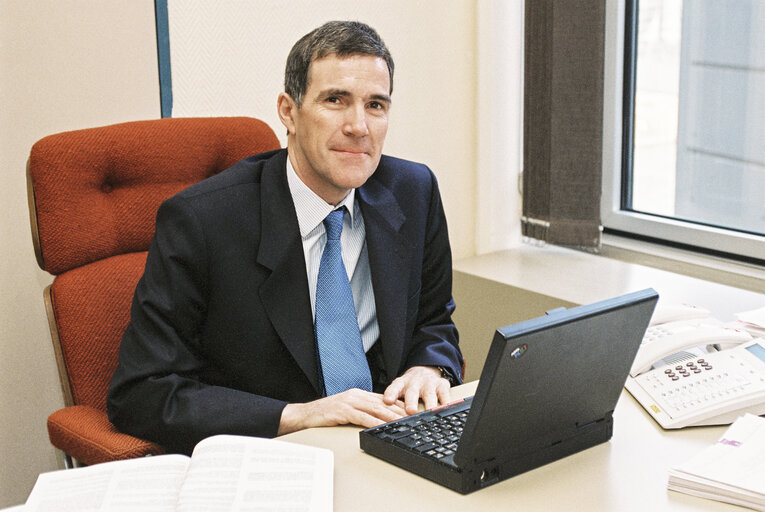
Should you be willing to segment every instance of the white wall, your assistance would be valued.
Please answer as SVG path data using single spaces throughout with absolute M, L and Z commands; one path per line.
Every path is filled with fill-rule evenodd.
M 429 164 L 439 177 L 456 259 L 516 244 L 519 201 L 515 187 L 520 161 L 520 88 L 521 0 L 388 0 L 337 0 L 321 2 L 268 0 L 192 2 L 169 0 L 176 115 L 248 115 L 263 118 L 283 135 L 275 113 L 276 96 L 282 88 L 283 69 L 288 49 L 298 37 L 330 18 L 360 19 L 377 28 L 391 49 L 397 64 L 391 125 L 385 152 Z M 52 278 L 37 268 L 32 247 L 26 198 L 25 165 L 29 149 L 36 140 L 50 133 L 132 120 L 155 118 L 160 116 L 153 0 L 0 0 L 0 170 L 0 352 L 0 507 L 24 502 L 39 472 L 55 469 L 58 463 L 46 435 L 45 418 L 63 404 L 43 306 L 42 291 Z M 186 24 L 186 37 L 176 31 L 179 24 Z
M 144 118 L 160 117 L 153 0 L 127 1 L 120 0 L 83 1 L 69 0 L 0 0 L 0 185 L 0 352 L 0 507 L 21 503 L 25 500 L 39 472 L 57 468 L 55 454 L 48 441 L 45 422 L 48 415 L 63 404 L 42 298 L 42 290 L 50 281 L 50 276 L 38 269 L 33 252 L 26 197 L 25 167 L 30 147 L 36 140 L 51 133 Z
M 475 108 L 477 117 L 476 138 L 477 152 L 475 166 L 476 181 L 475 240 L 475 253 L 480 254 L 516 247 L 520 244 L 521 236 L 520 216 L 521 212 L 520 174 L 522 167 L 523 39 L 523 0 L 481 0 L 478 4 L 476 55 L 478 87 Z

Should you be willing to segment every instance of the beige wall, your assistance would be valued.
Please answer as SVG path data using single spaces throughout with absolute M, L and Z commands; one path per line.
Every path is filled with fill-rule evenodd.
M 51 278 L 37 267 L 32 248 L 26 196 L 25 167 L 30 146 L 39 138 L 56 132 L 137 119 L 160 117 L 153 1 L 0 0 L 0 291 L 0 462 L 0 507 L 21 503 L 25 500 L 39 472 L 57 468 L 55 453 L 48 442 L 45 422 L 47 415 L 63 405 L 42 299 L 42 291 Z
M 376 27 L 395 59 L 393 102 L 384 153 L 424 163 L 430 166 L 438 178 L 448 220 L 453 252 L 456 258 L 471 256 L 475 252 L 476 212 L 476 176 L 478 61 L 476 57 L 477 39 L 477 2 L 473 0 L 385 0 L 384 10 L 378 0 L 334 0 L 328 3 L 309 0 L 289 0 L 290 9 L 285 11 L 283 1 L 262 0 L 255 11 L 249 2 L 168 0 L 173 75 L 174 117 L 205 115 L 248 115 L 261 118 L 274 128 L 285 146 L 284 130 L 276 113 L 276 96 L 283 86 L 283 69 L 289 50 L 297 39 L 320 24 L 333 19 L 357 19 Z

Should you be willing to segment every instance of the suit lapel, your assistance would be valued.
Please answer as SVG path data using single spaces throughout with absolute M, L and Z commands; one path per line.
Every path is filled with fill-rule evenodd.
M 266 162 L 261 178 L 261 238 L 257 255 L 257 262 L 272 271 L 259 290 L 260 298 L 276 332 L 320 396 L 321 389 L 304 255 L 296 215 L 285 172 L 287 153 L 285 149 Z M 395 378 L 401 364 L 405 337 L 409 274 L 410 249 L 400 232 L 406 218 L 393 194 L 373 177 L 356 191 L 365 224 L 367 247 L 383 356 L 389 379 Z
M 395 378 L 400 366 L 404 347 L 406 310 L 408 291 L 410 251 L 400 232 L 401 227 L 406 219 L 392 193 L 377 181 L 373 177 L 366 184 L 357 190 L 360 205 L 365 223 L 367 247 L 379 328 L 385 367 L 389 379 Z
M 261 238 L 257 255 L 258 263 L 270 269 L 272 273 L 263 283 L 259 291 L 260 297 L 274 328 L 284 344 L 316 390 L 317 396 L 321 394 L 311 309 L 305 262 L 296 214 L 286 178 L 286 149 L 266 162 L 261 178 Z

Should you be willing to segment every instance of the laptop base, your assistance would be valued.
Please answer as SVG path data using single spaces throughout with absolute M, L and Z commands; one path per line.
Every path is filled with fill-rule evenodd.
M 476 461 L 471 470 L 464 470 L 453 464 L 435 464 L 428 458 L 408 450 L 390 450 L 390 442 L 370 435 L 360 435 L 360 448 L 370 454 L 462 494 L 467 494 L 597 445 L 606 442 L 612 437 L 613 427 L 613 418 L 610 414 L 606 419 L 597 422 L 583 429 L 573 437 L 556 442 L 545 448 L 539 449 L 531 453 L 514 456 L 505 461 L 489 460 L 484 462 Z

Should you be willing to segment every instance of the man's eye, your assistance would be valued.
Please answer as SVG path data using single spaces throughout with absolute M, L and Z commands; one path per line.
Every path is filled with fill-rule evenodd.
M 327 102 L 332 103 L 339 103 L 341 99 L 335 96 L 331 96 L 326 99 Z

